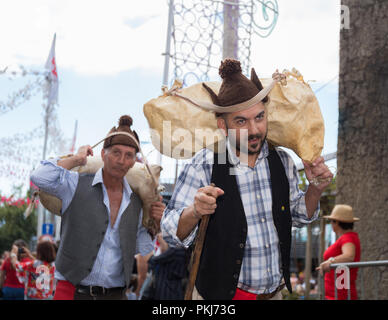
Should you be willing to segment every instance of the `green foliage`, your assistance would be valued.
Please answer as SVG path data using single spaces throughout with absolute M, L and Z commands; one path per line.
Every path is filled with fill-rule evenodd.
M 307 179 L 305 173 L 305 172 L 306 171 L 302 170 L 298 172 L 299 174 L 300 183 L 299 184 L 299 189 L 303 191 L 306 191 L 308 186 Z
M 27 243 L 31 240 L 32 236 L 36 235 L 37 221 L 36 209 L 31 213 L 27 219 L 25 219 L 23 214 L 27 207 L 27 204 L 21 206 L 14 206 L 4 205 L 0 206 L 0 253 L 6 250 L 11 250 L 12 244 L 16 239 L 24 239 Z
M 283 300 L 299 300 L 300 298 L 298 294 L 294 291 L 293 293 L 289 293 L 287 289 L 283 289 L 282 292 Z
M 320 204 L 323 215 L 329 215 L 334 207 L 337 192 L 336 189 L 336 180 L 337 176 L 334 176 L 333 180 L 332 181 L 328 187 L 326 188 L 321 197 Z

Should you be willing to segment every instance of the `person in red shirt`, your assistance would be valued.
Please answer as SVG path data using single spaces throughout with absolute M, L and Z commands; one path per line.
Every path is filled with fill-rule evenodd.
M 52 300 L 54 293 L 56 283 L 54 278 L 55 266 L 54 262 L 56 257 L 54 245 L 51 241 L 39 241 L 37 247 L 37 259 L 33 256 L 26 246 L 23 248 L 25 252 L 31 259 L 29 262 L 19 262 L 15 254 L 11 258 L 11 263 L 16 270 L 16 274 L 19 280 L 26 285 L 26 300 Z M 10 253 L 16 253 L 18 249 L 15 245 Z
M 336 299 L 335 294 L 335 279 L 334 275 L 335 269 L 330 269 L 331 263 L 359 262 L 361 257 L 361 250 L 360 241 L 357 233 L 353 231 L 354 222 L 359 221 L 359 219 L 354 217 L 352 207 L 347 205 L 336 205 L 333 210 L 330 216 L 323 217 L 331 221 L 333 230 L 336 234 L 338 239 L 335 243 L 328 247 L 324 254 L 324 261 L 317 269 L 322 275 L 325 271 L 325 299 L 330 300 Z M 353 300 L 357 300 L 356 280 L 357 278 L 358 268 L 350 268 L 350 298 Z M 337 287 L 337 300 L 344 300 L 348 299 L 348 288 L 341 288 Z M 344 276 L 342 272 L 337 274 L 337 279 L 339 280 Z M 345 281 L 338 281 L 341 285 L 343 287 Z
M 1 271 L 0 282 L 2 282 L 2 286 L 3 300 L 24 300 L 24 284 L 20 282 L 17 277 L 15 268 L 11 265 L 11 257 L 8 257 L 2 264 L 0 269 Z M 17 254 L 19 261 L 23 262 L 27 262 L 31 260 L 25 253 L 19 252 Z M 19 239 L 13 243 L 16 247 L 21 248 L 28 246 L 23 240 Z

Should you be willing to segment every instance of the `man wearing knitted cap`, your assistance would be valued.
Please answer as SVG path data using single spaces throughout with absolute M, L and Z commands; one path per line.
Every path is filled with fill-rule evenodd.
M 147 231 L 142 225 L 142 207 L 140 198 L 132 191 L 124 176 L 136 162 L 136 154 L 139 150 L 139 140 L 136 132 L 131 130 L 132 118 L 128 116 L 121 116 L 118 127 L 113 127 L 105 140 L 101 155 L 104 165 L 94 174 L 80 174 L 70 169 L 86 164 L 88 156 L 94 153 L 89 145 L 80 147 L 76 155 L 66 158 L 43 161 L 41 166 L 31 174 L 31 180 L 38 187 L 62 200 L 61 220 L 61 240 L 55 263 L 57 284 L 54 299 L 59 300 L 75 299 L 80 300 L 104 300 L 123 299 L 131 278 L 135 254 L 140 253 L 143 257 L 153 250 L 153 241 Z M 150 215 L 159 222 L 165 206 L 162 202 L 154 202 Z
M 306 194 L 298 189 L 298 173 L 292 159 L 284 150 L 270 146 L 266 139 L 268 129 L 266 104 L 270 87 L 264 89 L 253 68 L 250 80 L 242 74 L 239 61 L 227 59 L 221 63 L 219 73 L 223 80 L 218 95 L 203 83 L 215 105 L 218 127 L 223 130 L 227 138 L 225 150 L 215 153 L 208 149 L 201 150 L 193 158 L 191 163 L 186 165 L 178 180 L 172 197 L 163 215 L 161 227 L 167 241 L 188 247 L 193 243 L 201 220 L 205 216 L 210 215 L 192 298 L 197 299 L 241 299 L 246 300 L 281 299 L 281 291 L 285 285 L 291 292 L 290 269 L 291 226 L 301 226 L 312 222 L 317 218 L 319 210 L 319 201 L 321 194 L 330 182 L 333 175 L 325 165 L 322 157 L 318 158 L 312 164 L 304 163 L 308 181 L 320 181 L 316 184 L 310 183 Z M 282 80 L 283 75 L 276 72 L 273 80 Z

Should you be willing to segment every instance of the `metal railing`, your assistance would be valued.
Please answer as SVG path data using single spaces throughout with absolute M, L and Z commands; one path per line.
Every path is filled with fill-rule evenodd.
M 331 264 L 330 269 L 344 268 L 342 269 L 350 268 L 360 268 L 358 272 L 358 279 L 362 285 L 360 289 L 361 295 L 360 299 L 364 300 L 365 297 L 363 269 L 367 267 L 374 267 L 375 291 L 375 299 L 378 300 L 379 296 L 379 289 L 378 291 L 379 286 L 378 271 L 377 267 L 384 267 L 388 266 L 388 260 L 382 260 L 378 261 L 372 261 L 341 263 L 337 263 Z M 350 276 L 350 272 L 347 272 L 346 279 L 346 283 L 348 284 L 347 288 L 347 299 L 349 300 L 351 299 Z M 334 280 L 335 296 L 335 300 L 338 300 L 338 295 L 336 281 L 337 283 L 337 274 L 335 269 L 334 271 Z M 322 279 L 321 284 L 322 284 L 321 291 L 323 293 L 323 297 L 325 296 L 324 291 L 324 279 Z

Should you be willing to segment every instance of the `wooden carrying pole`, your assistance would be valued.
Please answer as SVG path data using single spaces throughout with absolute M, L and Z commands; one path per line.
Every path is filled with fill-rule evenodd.
M 206 214 L 202 219 L 200 224 L 198 233 L 195 246 L 193 253 L 192 258 L 193 263 L 190 271 L 189 280 L 186 290 L 184 300 L 192 300 L 192 295 L 196 280 L 199 267 L 200 260 L 203 246 L 207 228 L 210 216 Z
M 208 223 L 211 215 L 206 215 L 202 217 L 199 228 L 199 230 L 197 235 L 195 247 L 191 258 L 192 264 L 190 272 L 189 279 L 186 290 L 184 300 L 192 300 L 192 295 L 194 288 L 196 280 L 200 262 L 203 246 L 206 234 Z M 211 186 L 215 187 L 215 183 L 211 183 Z

